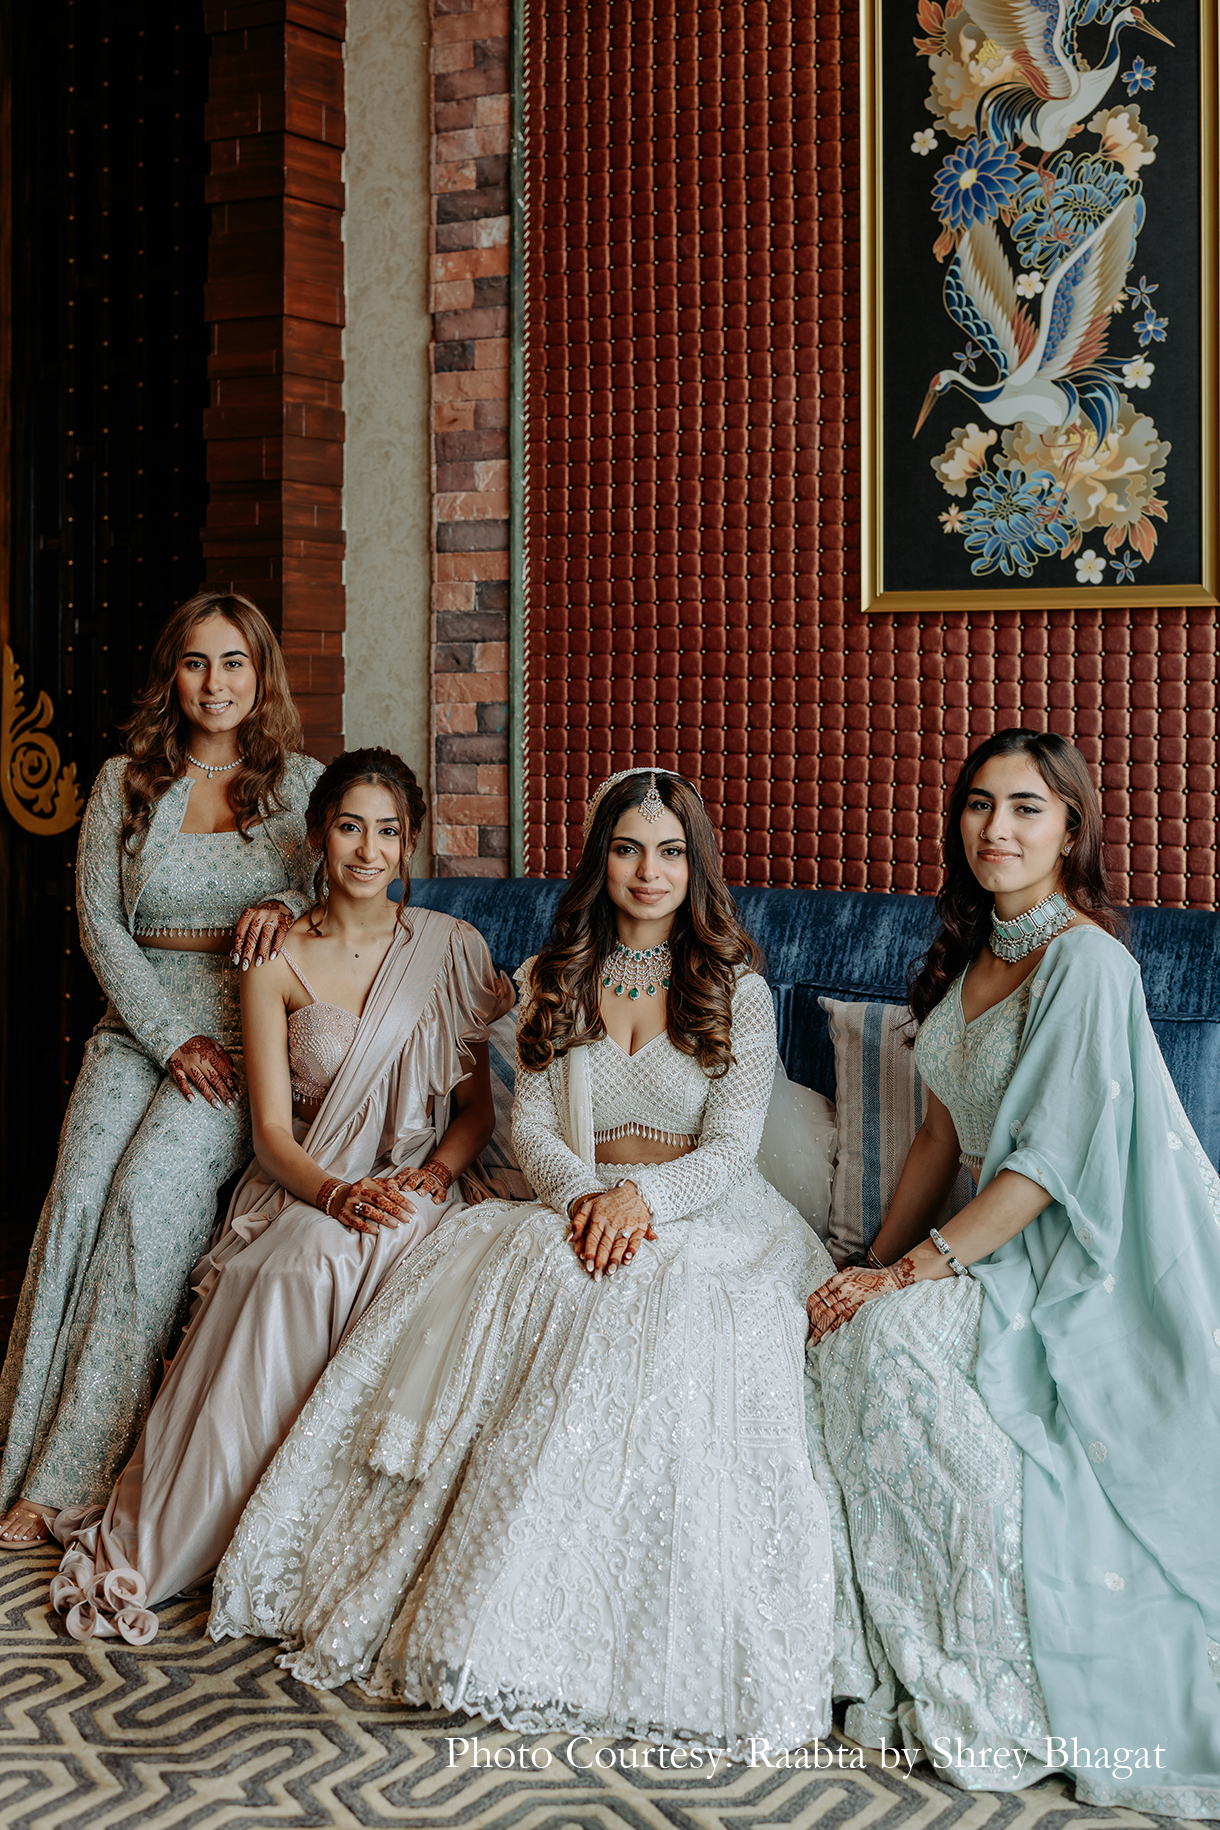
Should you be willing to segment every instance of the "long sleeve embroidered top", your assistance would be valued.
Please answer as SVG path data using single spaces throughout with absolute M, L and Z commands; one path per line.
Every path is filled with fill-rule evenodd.
M 124 780 L 127 758 L 120 755 L 104 764 L 92 789 L 82 822 L 77 859 L 77 906 L 82 947 L 98 982 L 132 1035 L 161 1066 L 194 1031 L 190 1018 L 177 1005 L 134 936 L 139 904 L 151 880 L 167 872 L 184 878 L 170 898 L 182 901 L 181 927 L 189 929 L 231 925 L 235 917 L 230 893 L 223 909 L 208 907 L 189 877 L 175 868 L 181 860 L 180 833 L 189 800 L 190 780 L 180 777 L 154 806 L 141 843 L 132 851 L 120 847 L 120 832 L 127 808 Z M 315 862 L 305 835 L 305 808 L 322 765 L 300 754 L 288 757 L 279 793 L 285 809 L 266 818 L 256 830 L 264 843 L 247 845 L 234 839 L 234 878 L 241 877 L 238 914 L 251 903 L 273 897 L 298 917 L 307 907 Z
M 630 1122 L 699 1137 L 697 1148 L 673 1162 L 631 1168 L 630 1176 L 656 1223 L 681 1218 L 716 1200 L 753 1165 L 759 1146 L 773 1082 L 777 1050 L 774 1011 L 770 990 L 761 976 L 751 973 L 739 977 L 732 1005 L 733 1064 L 721 1078 L 709 1078 L 693 1059 L 679 1052 L 664 1033 L 630 1057 L 608 1037 L 588 1046 L 593 1127 L 605 1131 Z M 591 1168 L 565 1141 L 563 1118 L 568 1096 L 568 1059 L 565 1055 L 539 1073 L 518 1063 L 512 1137 L 518 1159 L 539 1200 L 565 1216 L 571 1202 L 596 1187 Z

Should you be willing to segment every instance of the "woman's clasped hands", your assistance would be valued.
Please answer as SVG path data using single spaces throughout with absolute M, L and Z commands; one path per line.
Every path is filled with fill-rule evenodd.
M 614 1188 L 585 1195 L 572 1203 L 570 1209 L 570 1243 L 585 1269 L 597 1281 L 604 1273 L 612 1274 L 620 1264 L 629 1263 L 644 1240 L 656 1238 L 648 1208 L 632 1182 L 624 1182 Z
M 414 1168 L 403 1169 L 390 1176 L 365 1176 L 346 1184 L 337 1178 L 328 1178 L 319 1189 L 314 1204 L 349 1230 L 374 1234 L 379 1227 L 396 1227 L 415 1218 L 419 1205 L 407 1199 L 405 1191 L 430 1196 L 434 1204 L 444 1205 L 453 1176 L 446 1166 L 437 1161 Z

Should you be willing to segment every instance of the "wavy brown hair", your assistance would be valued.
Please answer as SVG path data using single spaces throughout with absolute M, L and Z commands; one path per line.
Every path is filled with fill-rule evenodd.
M 963 765 L 951 794 L 944 843 L 945 878 L 936 903 L 942 925 L 926 954 L 914 962 L 908 975 L 908 998 L 915 1018 L 922 1023 L 990 938 L 994 897 L 979 884 L 969 865 L 961 833 L 961 820 L 977 773 L 993 756 L 1027 754 L 1048 786 L 1066 805 L 1071 852 L 1061 860 L 1060 890 L 1072 906 L 1112 936 L 1121 938 L 1125 928 L 1111 895 L 1105 868 L 1102 816 L 1098 795 L 1082 755 L 1071 743 L 1056 734 L 1011 727 L 995 734 L 976 748 Z
M 731 1010 L 738 970 L 763 971 L 762 952 L 741 925 L 721 871 L 713 829 L 698 793 L 681 777 L 658 769 L 655 778 L 658 795 L 684 827 L 689 868 L 689 892 L 675 915 L 669 938 L 673 958 L 665 1027 L 671 1043 L 716 1079 L 732 1066 Z M 539 1072 L 570 1049 L 606 1036 L 600 1010 L 604 963 L 618 941 L 616 912 L 607 889 L 607 858 L 618 819 L 641 804 L 650 786 L 650 774 L 635 774 L 607 789 L 598 803 L 577 869 L 556 910 L 551 939 L 538 955 L 532 978 L 532 1003 L 519 1021 L 517 1039 L 522 1064 Z
M 309 926 L 315 933 L 320 932 L 321 892 L 327 878 L 326 844 L 329 833 L 342 809 L 343 800 L 353 786 L 366 784 L 384 787 L 394 803 L 402 831 L 402 846 L 399 869 L 404 888 L 397 919 L 405 927 L 410 888 L 408 861 L 426 817 L 426 802 L 415 774 L 401 758 L 383 747 L 369 747 L 342 753 L 322 773 L 313 787 L 306 811 L 306 832 L 312 849 L 320 855 L 314 881 L 315 901 L 309 912 Z
M 121 844 L 127 848 L 146 831 L 152 807 L 184 772 L 186 765 L 185 721 L 176 690 L 176 675 L 196 623 L 218 615 L 235 625 L 246 642 L 259 681 L 255 705 L 236 733 L 242 762 L 227 785 L 228 800 L 243 838 L 251 839 L 251 828 L 269 814 L 284 811 L 279 791 L 287 756 L 301 749 L 303 738 L 301 721 L 291 695 L 283 653 L 269 622 L 249 599 L 231 592 L 203 591 L 181 604 L 169 617 L 154 646 L 147 683 L 136 696 L 132 713 L 122 727 L 128 759 L 124 782 L 129 809 L 121 831 Z

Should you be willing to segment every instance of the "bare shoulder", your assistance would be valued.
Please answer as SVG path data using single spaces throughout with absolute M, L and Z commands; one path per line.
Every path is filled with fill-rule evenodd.
M 325 958 L 330 951 L 330 943 L 311 923 L 310 912 L 306 911 L 293 924 L 285 936 L 273 965 L 287 975 L 284 981 L 288 989 L 301 989 L 301 980 L 295 968 L 300 968 L 307 978 L 315 971 L 314 961 Z M 287 963 L 290 955 L 292 964 Z
M 308 1001 L 301 991 L 300 981 L 293 972 L 282 947 L 275 958 L 241 972 L 241 997 L 243 1013 L 248 1016 L 256 1012 L 260 1021 L 279 1008 L 286 1010 L 293 1004 L 295 993 L 302 993 L 295 1001 L 302 1002 Z

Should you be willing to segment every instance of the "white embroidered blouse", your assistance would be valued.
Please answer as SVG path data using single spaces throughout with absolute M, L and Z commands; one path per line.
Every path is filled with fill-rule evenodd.
M 657 1223 L 681 1218 L 722 1197 L 730 1185 L 748 1172 L 757 1155 L 773 1083 L 777 1050 L 774 1010 L 769 987 L 759 975 L 745 972 L 738 980 L 732 1007 L 733 1066 L 720 1078 L 709 1077 L 692 1058 L 678 1051 L 664 1033 L 630 1056 L 608 1037 L 586 1047 L 593 1130 L 600 1133 L 631 1125 L 698 1137 L 697 1147 L 675 1162 L 625 1168 Z M 513 1142 L 517 1157 L 539 1200 L 565 1216 L 572 1201 L 598 1187 L 588 1162 L 566 1142 L 571 1056 L 565 1054 L 540 1073 L 528 1069 L 518 1060 L 513 1118 Z

